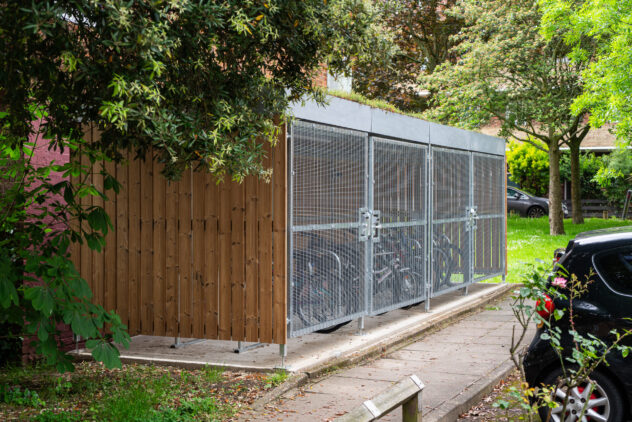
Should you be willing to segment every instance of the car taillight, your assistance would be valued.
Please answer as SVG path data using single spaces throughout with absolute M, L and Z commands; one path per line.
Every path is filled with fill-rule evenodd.
M 554 257 L 553 259 L 554 263 L 557 263 L 562 257 L 565 254 L 566 250 L 565 248 L 559 248 L 554 251 Z
M 536 305 L 536 309 L 538 314 L 544 319 L 548 319 L 551 315 L 555 308 L 554 304 L 552 300 L 548 295 L 544 295 L 544 304 L 542 308 L 540 306 L 542 301 L 538 300 L 537 299 Z

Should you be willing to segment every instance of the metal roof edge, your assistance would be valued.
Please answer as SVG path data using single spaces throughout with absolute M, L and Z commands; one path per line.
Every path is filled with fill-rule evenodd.
M 505 155 L 505 143 L 503 139 L 471 131 L 430 122 L 417 118 L 373 107 L 353 101 L 327 95 L 328 104 L 322 106 L 312 99 L 293 103 L 290 107 L 290 115 L 294 118 L 365 132 L 375 135 L 406 140 L 421 143 L 427 143 L 437 146 L 452 148 L 503 156 Z

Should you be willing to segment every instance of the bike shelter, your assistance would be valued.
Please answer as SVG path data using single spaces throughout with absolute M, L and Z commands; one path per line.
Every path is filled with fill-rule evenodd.
M 296 119 L 290 123 L 287 132 L 290 164 L 289 211 L 290 237 L 289 241 L 288 334 L 292 337 L 315 331 L 326 331 L 351 320 L 425 302 L 428 310 L 430 298 L 458 289 L 465 289 L 472 283 L 505 273 L 505 175 L 504 142 L 497 138 L 435 124 L 334 98 L 327 109 L 311 104 L 294 109 Z
M 129 163 L 99 163 L 120 181 L 122 189 L 105 203 L 99 198 L 82 198 L 83 206 L 103 205 L 113 224 L 101 253 L 79 244 L 72 252 L 73 262 L 94 293 L 93 301 L 117 312 L 131 335 L 169 336 L 187 338 L 280 344 L 282 356 L 288 338 L 316 331 L 333 329 L 340 324 L 423 302 L 427 309 L 431 298 L 505 272 L 505 169 L 503 140 L 473 132 L 451 128 L 330 96 L 326 107 L 310 101 L 292 106 L 292 119 L 282 124 L 276 146 L 266 145 L 265 165 L 273 170 L 270 181 L 249 177 L 241 183 L 226 180 L 220 183 L 207 173 L 187 169 L 178 182 L 168 182 L 159 174 L 163 167 L 154 160 L 134 160 L 134 153 L 127 153 Z M 99 188 L 104 182 L 98 171 L 87 179 Z M 88 141 L 97 139 L 97 130 L 90 130 Z

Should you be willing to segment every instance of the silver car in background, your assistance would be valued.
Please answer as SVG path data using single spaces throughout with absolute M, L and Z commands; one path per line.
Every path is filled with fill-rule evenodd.
M 520 190 L 512 187 L 507 187 L 507 213 L 515 212 L 524 217 L 538 218 L 549 214 L 549 201 L 547 198 L 537 197 Z M 569 214 L 568 209 L 564 203 L 562 206 L 564 217 L 568 217 Z

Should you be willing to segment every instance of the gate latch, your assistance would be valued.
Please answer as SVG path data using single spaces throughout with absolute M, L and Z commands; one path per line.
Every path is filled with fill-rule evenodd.
M 381 212 L 378 210 L 373 210 L 372 215 L 371 223 L 372 229 L 372 239 L 375 243 L 380 241 L 380 231 L 382 227 L 381 222 Z
M 372 214 L 368 208 L 359 208 L 359 241 L 367 241 L 371 236 L 372 231 L 371 227 L 372 221 Z
M 473 207 L 467 209 L 468 222 L 468 226 L 466 229 L 466 231 L 470 229 L 474 232 L 477 228 L 477 223 L 478 217 L 477 210 L 477 206 L 473 206 Z

